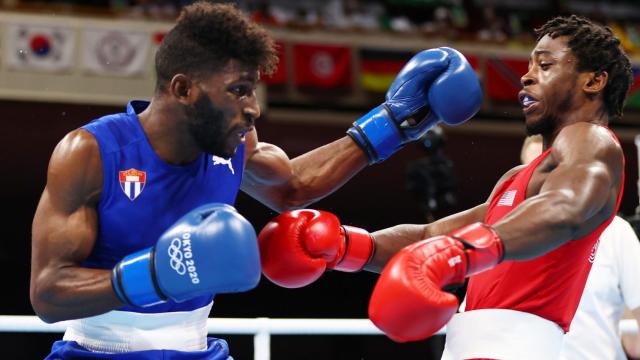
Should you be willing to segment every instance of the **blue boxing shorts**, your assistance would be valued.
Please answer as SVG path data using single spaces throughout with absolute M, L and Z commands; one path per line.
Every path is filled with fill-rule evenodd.
M 234 360 L 229 354 L 229 350 L 227 342 L 223 339 L 211 338 L 207 338 L 208 345 L 206 350 L 200 351 L 155 350 L 134 351 L 123 353 L 110 353 L 90 351 L 84 348 L 74 341 L 57 341 L 53 344 L 51 353 L 44 360 L 75 360 L 86 359 L 115 360 Z

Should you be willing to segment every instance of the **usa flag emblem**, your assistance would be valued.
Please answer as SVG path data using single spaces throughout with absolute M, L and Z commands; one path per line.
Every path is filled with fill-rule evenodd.
M 144 188 L 146 183 L 146 172 L 132 168 L 124 171 L 119 171 L 119 178 L 120 186 L 125 195 L 132 201 L 136 199 L 140 195 Z
M 517 190 L 511 190 L 503 193 L 497 204 L 497 206 L 512 206 L 517 192 Z

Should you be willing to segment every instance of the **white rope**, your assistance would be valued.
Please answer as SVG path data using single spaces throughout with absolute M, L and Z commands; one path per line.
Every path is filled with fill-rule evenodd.
M 209 333 L 240 334 L 248 334 L 257 333 L 260 331 L 267 331 L 271 334 L 278 335 L 290 334 L 303 335 L 323 335 L 327 334 L 342 335 L 380 335 L 384 334 L 368 319 L 296 319 L 280 318 L 276 319 L 266 318 L 249 319 L 227 318 L 209 318 L 208 323 Z
M 266 318 L 209 318 L 207 324 L 208 334 L 227 334 L 254 335 L 254 360 L 270 360 L 270 335 L 278 335 L 380 335 L 384 334 L 368 319 L 290 319 L 280 318 L 276 319 Z M 66 330 L 66 322 L 51 324 L 45 323 L 36 316 L 22 316 L 0 315 L 0 332 L 51 333 L 60 333 Z M 620 325 L 621 334 L 633 334 L 638 333 L 638 323 L 634 320 L 621 320 Z M 436 334 L 445 334 L 446 328 L 442 328 Z
M 4 315 L 0 317 L 0 332 L 34 332 L 53 333 L 64 332 L 66 328 L 66 322 L 61 322 L 53 324 L 49 324 L 45 323 L 36 316 L 16 316 Z
M 292 319 L 280 318 L 276 319 L 268 318 L 208 318 L 207 325 L 209 334 L 234 334 L 247 335 L 265 332 L 276 335 L 324 335 L 328 334 L 337 335 L 380 335 L 384 334 L 368 319 Z M 51 324 L 45 323 L 36 316 L 22 316 L 0 315 L 0 332 L 33 332 L 56 333 L 64 332 L 66 328 L 66 321 Z M 443 328 L 438 334 L 444 334 Z
M 368 319 L 312 319 L 262 318 L 209 318 L 207 324 L 209 334 L 236 334 L 245 335 L 256 334 L 264 331 L 274 335 L 362 335 L 380 335 L 384 334 Z M 26 332 L 59 333 L 64 332 L 66 328 L 66 322 L 60 322 L 53 324 L 47 324 L 35 316 L 22 316 L 0 315 L 0 332 Z M 624 334 L 634 334 L 639 332 L 636 320 L 621 320 L 620 325 L 620 331 Z M 446 328 L 442 328 L 437 334 L 444 334 Z

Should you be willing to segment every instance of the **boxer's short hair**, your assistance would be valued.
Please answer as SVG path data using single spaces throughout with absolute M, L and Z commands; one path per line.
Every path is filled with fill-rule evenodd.
M 166 34 L 155 55 L 156 89 L 163 90 L 165 85 L 178 73 L 200 76 L 211 74 L 225 66 L 231 60 L 236 60 L 245 65 L 254 66 L 264 73 L 269 74 L 275 69 L 278 60 L 274 41 L 262 27 L 254 23 L 234 5 L 226 4 L 215 4 L 207 2 L 197 2 L 183 8 L 175 26 Z

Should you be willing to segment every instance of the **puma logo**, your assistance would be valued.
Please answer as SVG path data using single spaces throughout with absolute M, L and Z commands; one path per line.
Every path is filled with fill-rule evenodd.
M 235 172 L 232 165 L 231 158 L 227 159 L 214 155 L 212 157 L 213 165 L 225 165 L 228 167 L 232 174 L 235 174 Z

